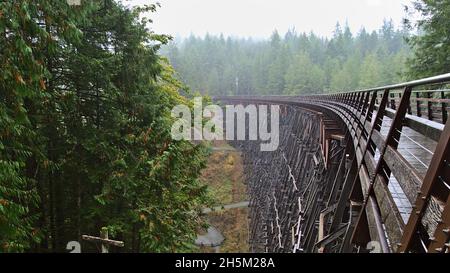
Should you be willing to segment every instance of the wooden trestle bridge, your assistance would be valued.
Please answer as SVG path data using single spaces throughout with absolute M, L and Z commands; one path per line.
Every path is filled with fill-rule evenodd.
M 250 245 L 254 252 L 416 252 L 449 253 L 450 219 L 450 122 L 448 116 L 450 101 L 450 73 L 430 78 L 389 86 L 360 91 L 310 96 L 232 96 L 214 98 L 222 103 L 243 104 L 275 104 L 281 106 L 280 127 L 280 146 L 276 152 L 259 152 L 259 143 L 252 141 L 238 141 L 233 144 L 243 151 L 250 202 Z

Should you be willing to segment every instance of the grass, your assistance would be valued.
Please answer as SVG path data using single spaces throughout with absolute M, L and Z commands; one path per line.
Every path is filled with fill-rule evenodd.
M 215 142 L 211 144 L 214 149 L 208 160 L 208 167 L 202 172 L 201 181 L 208 186 L 210 195 L 213 200 L 213 206 L 220 206 L 235 203 L 247 200 L 246 191 L 246 187 L 243 181 L 243 167 L 240 153 L 224 142 Z M 214 212 L 207 215 L 209 223 L 221 231 L 225 238 L 224 244 L 219 248 L 219 252 L 225 253 L 232 252 L 248 252 L 248 223 L 248 208 L 240 208 L 223 211 Z M 207 247 L 201 247 L 198 252 L 214 252 L 214 249 Z

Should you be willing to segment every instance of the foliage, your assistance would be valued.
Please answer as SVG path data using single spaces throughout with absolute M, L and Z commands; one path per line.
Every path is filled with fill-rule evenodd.
M 407 7 L 407 11 L 413 14 L 418 13 L 420 19 L 415 21 L 405 20 L 406 25 L 411 29 L 417 29 L 417 34 L 409 38 L 409 43 L 414 50 L 414 56 L 408 60 L 409 67 L 408 76 L 411 78 L 426 77 L 450 72 L 450 30 L 449 26 L 450 10 L 450 1 L 446 0 L 418 0 L 413 2 L 412 7 Z
M 381 29 L 370 33 L 363 29 L 355 36 L 346 25 L 343 30 L 338 23 L 331 39 L 319 37 L 313 33 L 307 34 L 300 34 L 291 29 L 282 38 L 276 30 L 269 40 L 259 40 L 218 37 L 207 35 L 203 38 L 192 36 L 186 39 L 174 42 L 163 48 L 163 53 L 168 57 L 183 81 L 193 88 L 208 94 L 287 94 L 292 95 L 342 91 L 388 84 L 403 81 L 404 62 L 409 54 L 409 49 L 403 38 L 408 35 L 404 30 L 395 30 L 392 21 L 385 21 Z
M 182 103 L 190 103 L 177 92 L 185 87 L 173 77 L 173 69 L 157 53 L 161 45 L 168 42 L 169 37 L 155 34 L 147 27 L 148 19 L 141 19 L 141 13 L 155 11 L 156 5 L 130 9 L 115 1 L 105 0 L 83 1 L 81 6 L 69 6 L 65 1 L 53 0 L 21 1 L 0 2 L 0 64 L 2 73 L 0 87 L 0 251 L 10 252 L 23 251 L 64 251 L 68 241 L 81 240 L 81 234 L 98 235 L 101 227 L 108 227 L 112 238 L 125 241 L 125 252 L 160 252 L 189 250 L 201 220 L 198 215 L 200 208 L 206 201 L 206 188 L 198 182 L 199 172 L 205 166 L 206 148 L 186 141 L 173 141 L 170 136 L 172 106 Z M 94 246 L 83 244 L 83 249 L 96 250 Z

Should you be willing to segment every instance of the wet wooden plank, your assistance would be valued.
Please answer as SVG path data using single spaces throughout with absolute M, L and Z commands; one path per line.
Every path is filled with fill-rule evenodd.
M 359 176 L 360 178 L 362 191 L 364 196 L 367 196 L 370 184 L 370 179 L 367 171 L 364 165 L 360 168 L 359 172 Z
M 399 183 L 411 204 L 415 204 L 418 193 L 422 184 L 423 174 L 417 173 L 417 168 L 413 168 L 405 158 L 397 151 L 390 147 L 387 147 L 384 159 L 388 166 Z M 429 203 L 421 220 L 421 222 L 430 237 L 433 235 L 434 231 L 437 226 L 442 214 L 443 207 L 438 200 L 432 197 L 429 202 Z M 423 156 L 421 160 L 425 160 Z
M 433 140 L 438 141 L 441 133 L 443 129 L 443 125 L 437 122 L 433 121 L 423 118 L 407 114 L 405 117 L 405 121 L 404 125 L 416 131 Z M 386 109 L 386 113 L 385 117 L 387 117 L 390 119 L 394 118 L 395 114 L 395 111 L 391 109 Z M 426 112 L 422 114 L 426 117 Z
M 382 179 L 378 176 L 374 185 L 374 192 L 377 199 L 378 205 L 380 209 L 380 213 L 385 227 L 388 238 L 391 244 L 392 249 L 396 252 L 397 244 L 401 242 L 402 232 L 404 227 L 404 223 L 400 213 L 396 204 L 386 184 L 382 182 Z
M 401 186 L 404 192 L 409 201 L 413 204 L 415 203 L 417 196 L 417 192 L 420 187 L 422 183 L 422 179 L 406 160 L 400 155 L 398 151 L 394 150 L 392 147 L 388 146 L 385 153 L 384 159 L 386 163 Z
M 366 165 L 369 175 L 369 177 L 373 177 L 375 171 L 376 165 L 375 159 L 372 157 L 370 153 L 366 153 L 365 157 L 364 157 Z
M 375 130 L 374 130 L 372 134 L 372 140 L 375 144 L 379 150 L 382 150 L 382 148 L 384 144 L 385 140 L 384 138 L 379 131 Z
M 379 239 L 378 231 L 377 227 L 374 213 L 376 208 L 373 207 L 371 202 L 368 202 L 366 206 L 366 212 L 368 227 L 369 232 L 371 241 L 375 241 L 380 242 L 380 237 Z

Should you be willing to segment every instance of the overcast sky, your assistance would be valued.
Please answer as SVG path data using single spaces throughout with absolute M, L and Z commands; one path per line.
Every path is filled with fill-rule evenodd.
M 368 30 L 378 29 L 382 24 L 384 18 L 392 18 L 396 26 L 400 26 L 405 15 L 403 6 L 412 0 L 161 0 L 157 1 L 149 0 L 127 0 L 125 4 L 138 4 L 159 2 L 161 5 L 156 14 L 151 15 L 154 22 L 152 29 L 159 33 L 169 34 L 173 36 L 187 37 L 192 33 L 199 36 L 203 36 L 207 33 L 214 34 L 222 33 L 226 36 L 265 38 L 270 36 L 275 29 L 282 33 L 293 27 L 299 32 L 307 32 L 312 31 L 322 36 L 331 36 L 337 21 L 343 24 L 347 21 L 353 32 L 357 32 L 363 25 Z

